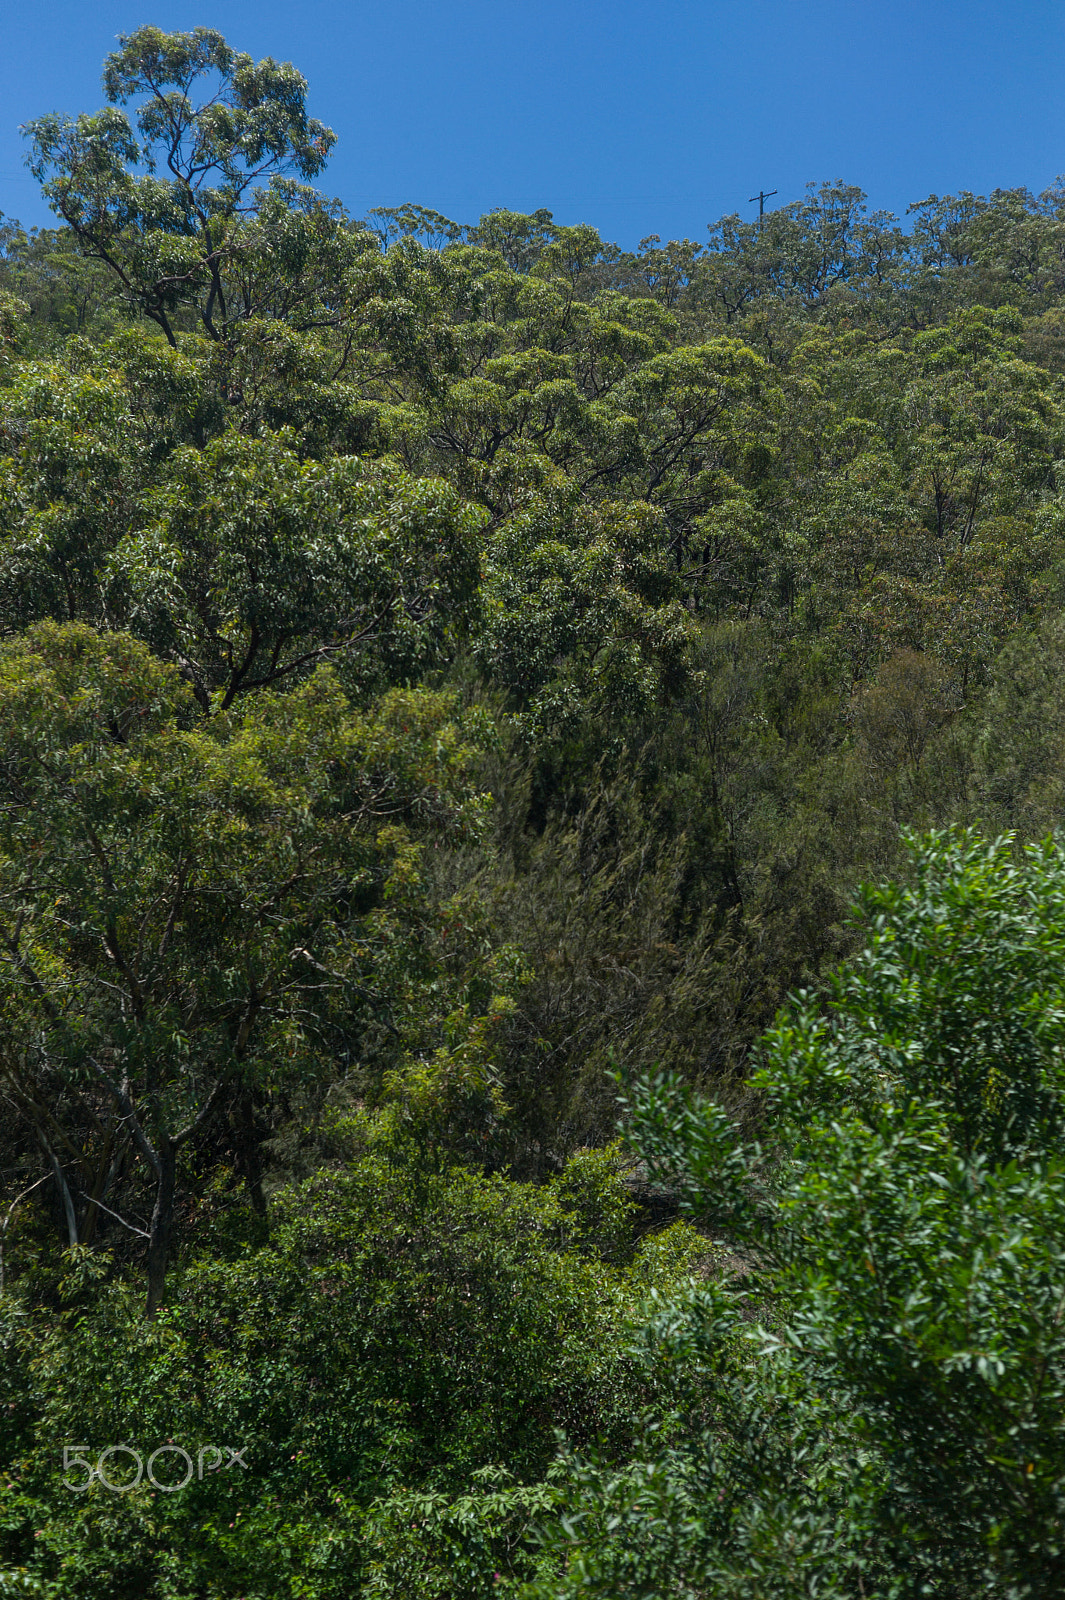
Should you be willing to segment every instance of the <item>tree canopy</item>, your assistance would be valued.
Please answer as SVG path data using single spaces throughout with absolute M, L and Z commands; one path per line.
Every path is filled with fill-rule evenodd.
M 333 143 L 293 65 L 239 55 L 216 31 L 139 28 L 105 62 L 103 112 L 31 122 L 28 159 L 57 215 L 54 229 L 0 225 L 0 1591 L 65 1600 L 399 1600 L 399 1596 L 722 1600 L 1039 1600 L 1062 1591 L 1062 1031 L 1065 598 L 1065 192 L 929 195 L 896 219 L 844 181 L 820 182 L 755 223 L 725 216 L 701 240 L 647 237 L 632 251 L 539 209 L 457 221 L 416 202 L 354 215 L 315 188 Z
M 98 113 L 69 118 L 54 114 L 33 120 L 26 130 L 32 142 L 31 170 L 85 252 L 107 264 L 136 305 L 175 343 L 170 317 L 180 305 L 195 304 L 212 339 L 221 339 L 232 316 L 247 315 L 247 304 L 236 303 L 226 270 L 240 223 L 259 214 L 271 182 L 277 195 L 291 195 L 275 182 L 289 171 L 310 179 L 321 172 L 336 135 L 305 112 L 306 81 L 291 65 L 232 51 L 220 33 L 206 28 L 170 34 L 145 26 L 120 39 L 121 48 L 107 58 L 102 79 L 108 106 Z M 134 124 L 120 107 L 135 103 Z M 192 93 L 206 95 L 198 105 Z

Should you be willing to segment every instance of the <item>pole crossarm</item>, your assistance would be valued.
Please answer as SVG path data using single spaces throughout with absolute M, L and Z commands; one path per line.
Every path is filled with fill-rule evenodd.
M 761 191 L 755 196 L 749 197 L 749 203 L 753 203 L 756 199 L 759 204 L 759 220 L 762 220 L 764 213 L 764 203 L 766 199 L 776 195 L 778 191 Z

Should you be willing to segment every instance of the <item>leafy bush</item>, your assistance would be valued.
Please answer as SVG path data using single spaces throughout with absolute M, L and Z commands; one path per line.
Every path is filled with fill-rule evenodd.
M 604 1216 L 617 1219 L 602 1248 L 615 1255 L 627 1208 L 614 1161 L 595 1159 L 547 1189 L 400 1161 L 372 1148 L 347 1171 L 321 1175 L 276 1198 L 274 1238 L 228 1262 L 204 1257 L 184 1266 L 171 1301 L 153 1323 L 142 1322 L 132 1289 L 119 1279 L 102 1289 L 72 1273 L 66 1309 L 56 1318 L 26 1316 L 10 1339 L 23 1368 L 11 1479 L 0 1491 L 4 1559 L 56 1585 L 63 1597 L 168 1597 L 198 1594 L 336 1596 L 401 1593 L 399 1573 L 449 1569 L 459 1545 L 469 1571 L 531 1572 L 527 1524 L 552 1498 L 546 1482 L 560 1427 L 578 1441 L 623 1450 L 641 1381 L 624 1352 L 624 1330 L 650 1287 L 690 1270 L 693 1250 L 638 1252 L 635 1271 L 608 1265 L 599 1252 Z M 154 1491 L 146 1478 L 126 1493 L 110 1493 L 96 1481 L 82 1495 L 62 1486 L 64 1444 L 94 1464 L 102 1449 L 125 1443 L 146 1457 L 167 1442 L 183 1448 L 206 1470 L 175 1495 Z M 181 1457 L 163 1458 L 154 1470 L 165 1483 L 181 1475 Z M 132 1458 L 116 1454 L 104 1467 L 120 1483 Z M 245 1451 L 246 1468 L 226 1462 L 224 1447 Z
M 1008 838 L 989 844 L 971 832 L 912 840 L 913 880 L 863 892 L 869 946 L 833 986 L 827 1010 L 802 996 L 765 1039 L 755 1086 L 764 1099 L 766 1138 L 747 1142 L 719 1108 L 702 1106 L 665 1078 L 644 1084 L 633 1097 L 635 1139 L 659 1176 L 677 1186 L 686 1208 L 728 1225 L 753 1269 L 746 1278 L 702 1290 L 664 1311 L 648 1335 L 656 1359 L 675 1372 L 671 1407 L 649 1412 L 633 1462 L 619 1472 L 593 1464 L 575 1468 L 573 1506 L 558 1544 L 569 1556 L 565 1581 L 543 1589 L 553 1595 L 824 1595 L 1048 1596 L 1065 1586 L 1065 1455 L 1059 1422 L 1065 1397 L 1065 1163 L 1061 1132 L 1065 951 L 1065 844 L 1050 842 L 1017 855 Z

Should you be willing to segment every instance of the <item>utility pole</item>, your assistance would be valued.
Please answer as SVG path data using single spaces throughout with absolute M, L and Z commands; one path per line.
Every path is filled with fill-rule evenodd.
M 758 195 L 749 198 L 749 203 L 753 203 L 756 199 L 759 204 L 759 224 L 762 224 L 764 213 L 764 201 L 772 196 L 777 194 L 777 190 L 766 192 L 760 190 Z

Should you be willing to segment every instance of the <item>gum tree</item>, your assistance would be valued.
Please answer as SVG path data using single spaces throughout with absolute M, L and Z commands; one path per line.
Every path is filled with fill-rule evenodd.
M 420 689 L 391 691 L 366 713 L 354 711 L 328 668 L 285 695 L 262 691 L 243 712 L 203 720 L 188 684 L 132 637 L 46 623 L 4 646 L 0 659 L 0 1094 L 41 1149 L 55 1178 L 73 1245 L 89 1240 L 100 1211 L 141 1233 L 146 1248 L 149 1317 L 161 1303 L 186 1155 L 198 1136 L 229 1113 L 235 1152 L 256 1201 L 256 1158 L 245 1128 L 248 1095 L 330 1079 L 387 1035 L 394 1060 L 413 1049 L 429 1056 L 439 1032 L 423 1001 L 424 979 L 434 974 L 434 924 L 418 875 L 419 836 L 467 838 L 485 809 L 466 775 L 472 755 L 447 696 Z M 465 1042 L 462 995 L 438 989 L 458 1048 Z
M 24 130 L 32 145 L 28 163 L 53 207 L 73 231 L 84 254 L 107 263 L 130 300 L 175 344 L 174 317 L 182 306 L 195 306 L 211 339 L 222 341 L 228 327 L 254 310 L 247 296 L 234 298 L 227 276 L 229 262 L 248 223 L 257 218 L 271 192 L 275 208 L 307 201 L 297 180 L 314 178 L 323 168 L 336 135 L 306 112 L 306 82 L 294 66 L 233 51 L 219 33 L 205 28 L 168 34 L 146 26 L 120 38 L 121 48 L 106 59 L 102 81 L 109 105 L 93 115 L 48 115 L 32 120 Z M 135 105 L 133 121 L 121 107 Z

